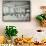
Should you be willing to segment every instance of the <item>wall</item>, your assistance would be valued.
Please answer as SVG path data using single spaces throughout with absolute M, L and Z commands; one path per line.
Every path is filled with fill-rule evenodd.
M 16 26 L 19 32 L 18 34 L 20 37 L 23 33 L 24 36 L 31 36 L 32 32 L 36 32 L 36 29 L 41 29 L 46 30 L 46 28 L 40 27 L 37 22 L 35 18 L 36 15 L 41 13 L 40 8 L 40 6 L 46 5 L 46 0 L 31 0 L 31 21 L 29 22 L 3 22 L 2 19 L 2 0 L 0 0 L 0 36 L 3 32 L 4 34 L 4 29 L 6 25 L 12 25 Z

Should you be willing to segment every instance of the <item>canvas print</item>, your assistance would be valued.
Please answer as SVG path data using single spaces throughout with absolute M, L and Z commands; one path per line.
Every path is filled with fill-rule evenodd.
M 3 0 L 3 21 L 16 21 L 14 22 L 19 21 L 30 21 L 30 0 Z

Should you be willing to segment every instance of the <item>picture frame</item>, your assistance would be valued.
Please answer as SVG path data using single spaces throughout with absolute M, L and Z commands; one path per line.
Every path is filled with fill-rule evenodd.
M 2 13 L 3 11 L 2 15 L 3 13 L 2 17 L 2 20 L 8 22 L 23 22 L 30 21 L 30 0 L 3 0 L 3 8 Z

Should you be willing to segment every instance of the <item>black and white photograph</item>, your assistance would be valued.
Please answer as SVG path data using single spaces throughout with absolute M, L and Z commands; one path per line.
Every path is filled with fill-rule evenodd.
M 2 16 L 3 21 L 30 21 L 30 1 L 28 0 L 3 0 L 3 18 Z

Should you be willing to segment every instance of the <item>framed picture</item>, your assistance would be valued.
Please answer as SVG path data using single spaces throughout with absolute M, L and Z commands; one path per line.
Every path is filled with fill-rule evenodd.
M 2 16 L 3 21 L 12 21 L 16 22 L 17 20 L 17 22 L 21 21 L 25 22 L 23 21 L 30 21 L 30 0 L 3 0 L 3 18 Z

